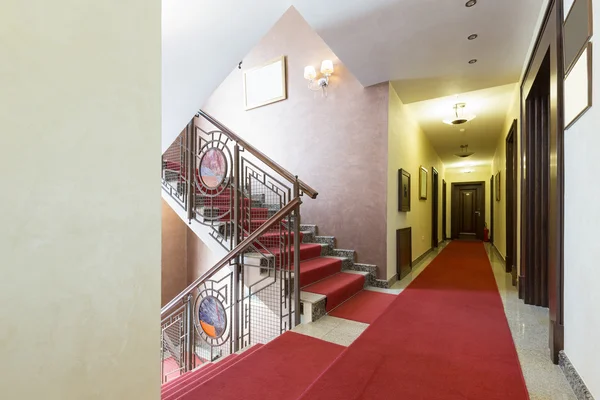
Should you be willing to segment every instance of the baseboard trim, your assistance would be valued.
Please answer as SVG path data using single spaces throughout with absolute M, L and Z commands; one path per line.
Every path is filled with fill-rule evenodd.
M 566 378 L 574 392 L 578 400 L 594 400 L 594 398 L 587 387 L 585 383 L 567 356 L 564 351 L 560 351 L 559 356 L 559 364 Z
M 389 289 L 394 284 L 398 281 L 398 275 L 396 274 L 387 280 L 383 279 L 377 279 L 373 280 L 372 285 L 373 286 L 378 288 Z
M 504 264 L 505 266 L 506 264 L 506 260 L 505 258 L 500 252 L 495 245 L 496 244 L 492 244 L 492 247 L 497 256 L 501 259 Z
M 422 261 L 423 259 L 433 251 L 433 248 L 431 248 L 429 249 L 416 259 L 412 261 L 411 266 L 411 268 L 415 265 Z M 437 245 L 439 246 L 441 243 Z
M 372 283 L 374 287 L 390 289 L 398 280 L 398 275 L 396 274 L 387 280 L 381 279 L 374 279 Z M 420 256 L 416 259 L 411 262 L 411 268 L 420 262 L 432 252 L 435 248 L 430 248 Z M 442 245 L 445 241 L 441 241 L 438 245 L 438 249 Z

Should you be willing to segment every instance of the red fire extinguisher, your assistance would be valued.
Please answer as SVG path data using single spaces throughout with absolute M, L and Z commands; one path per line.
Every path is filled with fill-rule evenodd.
M 483 229 L 484 237 L 484 241 L 487 242 L 489 241 L 489 229 L 487 228 L 487 224 L 484 224 L 484 231 Z

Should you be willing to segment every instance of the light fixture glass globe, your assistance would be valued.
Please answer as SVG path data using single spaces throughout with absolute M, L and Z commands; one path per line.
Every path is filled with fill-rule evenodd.
M 314 67 L 312 66 L 306 66 L 304 70 L 304 78 L 311 81 L 315 79 L 316 77 L 316 71 Z
M 455 116 L 452 118 L 444 119 L 443 122 L 449 125 L 460 125 L 468 122 L 476 118 L 476 115 L 466 115 L 465 113 L 466 103 L 458 103 L 453 106 Z
M 321 66 L 321 73 L 325 75 L 330 75 L 334 72 L 333 63 L 331 60 L 323 60 Z

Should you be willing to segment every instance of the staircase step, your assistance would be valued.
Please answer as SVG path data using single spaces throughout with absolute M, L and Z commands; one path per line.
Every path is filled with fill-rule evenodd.
M 312 259 L 300 262 L 300 287 L 306 286 L 340 272 L 342 268 L 342 261 L 339 259 L 324 257 L 319 257 Z
M 163 374 L 166 375 L 167 381 L 163 384 L 163 388 L 164 387 L 172 383 L 176 380 L 180 379 L 182 375 L 176 375 L 175 371 L 180 371 L 179 362 L 172 357 L 170 357 L 163 360 Z M 197 369 L 203 366 L 207 362 L 205 361 L 203 362 L 198 356 L 194 355 L 196 368 Z M 185 357 L 185 354 L 180 356 Z
M 303 288 L 303 291 L 314 293 L 322 294 L 327 297 L 326 304 L 326 311 L 328 312 L 363 289 L 365 281 L 365 277 L 364 275 L 341 272 L 311 285 Z
M 227 208 L 232 207 L 233 203 L 233 198 L 228 195 L 218 195 L 213 197 L 205 196 L 197 197 L 196 200 L 197 204 L 201 204 L 205 207 L 213 207 L 211 208 L 222 207 Z M 250 205 L 250 199 L 246 198 L 242 198 L 242 203 L 245 207 Z
M 318 244 L 304 243 L 300 243 L 300 261 L 312 259 L 321 256 L 325 246 Z M 290 265 L 293 265 L 294 255 L 294 251 L 293 246 L 289 251 L 285 248 L 283 251 L 279 248 L 268 248 L 269 252 L 275 256 L 277 261 L 275 265 L 280 265 L 279 261 L 281 257 L 289 258 L 290 262 Z M 267 253 L 264 250 L 263 253 Z
M 188 382 L 185 386 L 179 388 L 179 390 L 172 392 L 166 396 L 162 396 L 160 400 L 171 400 L 180 399 L 188 393 L 195 390 L 196 388 L 209 381 L 223 372 L 227 370 L 238 362 L 251 355 L 265 345 L 258 344 L 240 354 L 232 354 L 227 359 L 217 363 L 217 368 Z
M 244 221 L 244 225 L 247 230 L 249 224 L 249 228 L 250 232 L 254 232 L 256 230 L 265 223 L 266 223 L 268 219 L 266 218 L 263 218 L 259 219 L 252 219 L 248 225 L 248 221 Z M 270 231 L 279 231 L 280 228 L 287 231 L 287 227 L 282 222 L 281 224 L 277 224 L 273 225 L 270 229 Z
M 259 240 L 255 244 L 256 247 L 270 248 L 268 249 L 278 247 L 282 243 L 285 245 L 289 244 L 293 245 L 295 236 L 294 232 L 268 232 L 260 236 Z M 300 242 L 302 242 L 304 234 L 300 233 Z
M 180 395 L 186 392 L 187 388 L 195 382 L 212 373 L 222 368 L 235 361 L 238 356 L 237 354 L 232 354 L 217 363 L 212 363 L 213 367 L 206 371 L 202 368 L 195 370 L 183 375 L 175 384 L 161 391 L 161 400 L 170 400 L 175 399 Z
M 288 331 L 248 357 L 241 360 L 210 380 L 194 388 L 179 398 L 183 400 L 211 399 L 228 400 L 279 400 L 296 399 L 339 355 L 345 348 L 341 346 L 303 335 Z
M 176 388 L 180 388 L 186 385 L 190 382 L 208 373 L 213 370 L 217 367 L 219 363 L 208 363 L 185 374 L 184 374 L 176 380 L 170 381 L 162 385 L 161 390 L 161 396 L 164 396 L 176 390 Z M 222 362 L 229 358 L 229 356 L 221 361 Z
M 248 218 L 249 213 L 252 221 L 259 220 L 266 221 L 269 216 L 269 211 L 267 208 L 253 207 L 249 208 L 245 206 L 242 212 L 242 218 L 244 219 Z M 214 210 L 214 215 L 222 215 L 230 211 L 233 213 L 233 209 L 228 206 L 218 205 L 211 208 Z M 231 218 L 229 214 L 219 219 L 229 221 Z
M 206 372 L 200 373 L 201 369 L 196 371 L 191 371 L 189 374 L 194 374 L 184 381 L 182 376 L 181 380 L 182 380 L 181 384 L 174 385 L 174 386 L 166 389 L 161 395 L 161 400 L 170 400 L 177 399 L 181 395 L 186 392 L 190 385 L 194 385 L 195 382 L 212 373 L 220 369 L 225 367 L 231 363 L 235 361 L 238 356 L 237 354 L 231 354 L 221 361 L 217 363 L 214 363 L 215 367 L 210 370 Z M 187 374 L 185 374 L 184 378 Z

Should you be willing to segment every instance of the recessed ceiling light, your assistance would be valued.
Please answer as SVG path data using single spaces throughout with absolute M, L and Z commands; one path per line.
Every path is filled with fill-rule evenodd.
M 478 60 L 476 59 L 472 59 L 467 63 L 472 64 L 478 63 L 477 62 Z
M 477 0 L 470 0 L 466 2 L 465 6 L 468 7 L 472 7 L 477 4 Z
M 473 40 L 477 38 L 479 36 L 476 34 L 472 34 L 468 36 L 468 40 Z

